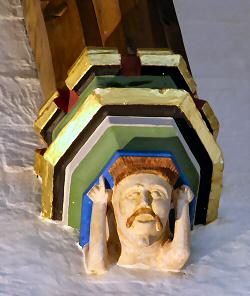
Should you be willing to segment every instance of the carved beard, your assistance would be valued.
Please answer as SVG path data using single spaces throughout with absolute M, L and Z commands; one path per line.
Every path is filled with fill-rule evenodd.
M 135 222 L 136 217 L 144 214 L 148 214 L 152 216 L 155 219 L 156 223 L 156 229 L 158 232 L 162 230 L 163 228 L 162 222 L 161 221 L 158 215 L 157 216 L 151 208 L 141 208 L 137 210 L 127 219 L 126 226 L 128 228 L 130 228 L 133 224 L 134 220 Z

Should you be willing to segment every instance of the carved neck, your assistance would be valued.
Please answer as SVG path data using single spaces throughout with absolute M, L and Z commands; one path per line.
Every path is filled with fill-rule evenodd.
M 124 237 L 119 236 L 121 244 L 121 253 L 120 257 L 118 261 L 118 265 L 123 266 L 131 267 L 136 266 L 139 264 L 141 268 L 146 267 L 144 268 L 152 267 L 155 263 L 156 256 L 159 254 L 159 251 L 165 240 L 164 238 L 164 234 L 163 233 L 162 237 L 152 244 L 151 245 L 147 245 L 142 242 L 142 245 L 136 244 L 129 241 Z
M 118 233 L 121 245 L 121 254 L 118 263 L 120 265 L 135 265 L 139 263 L 142 263 L 146 265 L 151 265 L 151 261 L 159 252 L 159 250 L 164 243 L 166 238 L 165 233 L 162 234 L 160 238 L 159 238 L 154 242 L 150 244 L 151 243 L 143 240 L 143 239 L 139 242 L 136 243 L 129 240 L 118 230 Z

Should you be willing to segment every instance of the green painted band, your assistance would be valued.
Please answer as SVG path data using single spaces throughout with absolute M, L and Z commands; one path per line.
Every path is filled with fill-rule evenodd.
M 82 196 L 89 186 L 97 177 L 115 152 L 122 149 L 128 151 L 167 151 L 173 153 L 183 172 L 187 178 L 191 188 L 197 196 L 199 185 L 199 175 L 176 134 L 175 128 L 169 127 L 146 127 L 112 126 L 103 134 L 93 148 L 81 162 L 72 175 L 70 191 L 70 196 L 68 214 L 68 222 L 70 226 L 79 229 L 80 225 L 81 215 Z
M 76 113 L 79 108 L 94 89 L 99 88 L 117 87 L 122 88 L 132 87 L 135 88 L 150 88 L 155 89 L 172 88 L 176 89 L 176 85 L 170 76 L 128 76 L 130 77 L 122 76 L 96 76 L 85 89 L 83 93 L 81 94 L 79 99 L 72 111 L 65 116 L 63 118 L 57 125 L 53 131 L 52 136 L 52 142 L 56 138 L 59 133 L 63 128 L 73 117 Z

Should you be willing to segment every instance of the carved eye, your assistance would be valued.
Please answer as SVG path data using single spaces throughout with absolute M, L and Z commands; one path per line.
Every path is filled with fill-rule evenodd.
M 161 199 L 159 198 L 164 198 L 164 194 L 161 192 L 157 190 L 155 190 L 151 192 L 151 195 L 154 200 Z
M 127 195 L 127 199 L 132 200 L 136 200 L 140 198 L 140 193 L 138 192 L 132 192 Z

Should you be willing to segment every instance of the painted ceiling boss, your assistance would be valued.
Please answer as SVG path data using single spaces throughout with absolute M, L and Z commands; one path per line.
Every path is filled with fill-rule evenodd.
M 42 181 L 42 214 L 44 218 L 62 221 L 62 225 L 67 225 L 79 230 L 79 244 L 83 249 L 86 272 L 100 275 L 116 264 L 124 267 L 168 271 L 179 271 L 187 262 L 190 255 L 190 233 L 195 225 L 210 223 L 217 218 L 221 191 L 224 163 L 222 152 L 217 142 L 219 123 L 208 102 L 199 98 L 187 58 L 177 18 L 172 0 L 138 1 L 109 0 L 63 1 L 43 1 L 42 5 L 31 6 L 38 1 L 25 0 L 27 13 L 26 22 L 31 41 L 35 48 L 42 39 L 42 45 L 37 52 L 33 47 L 38 63 L 38 69 L 44 94 L 48 94 L 35 122 L 35 129 L 45 148 L 36 150 L 35 171 Z M 34 19 L 39 21 L 33 29 L 32 23 Z M 44 63 L 49 56 L 52 63 Z M 41 31 L 39 26 L 40 22 L 44 22 Z M 34 12 L 41 15 L 33 17 Z

